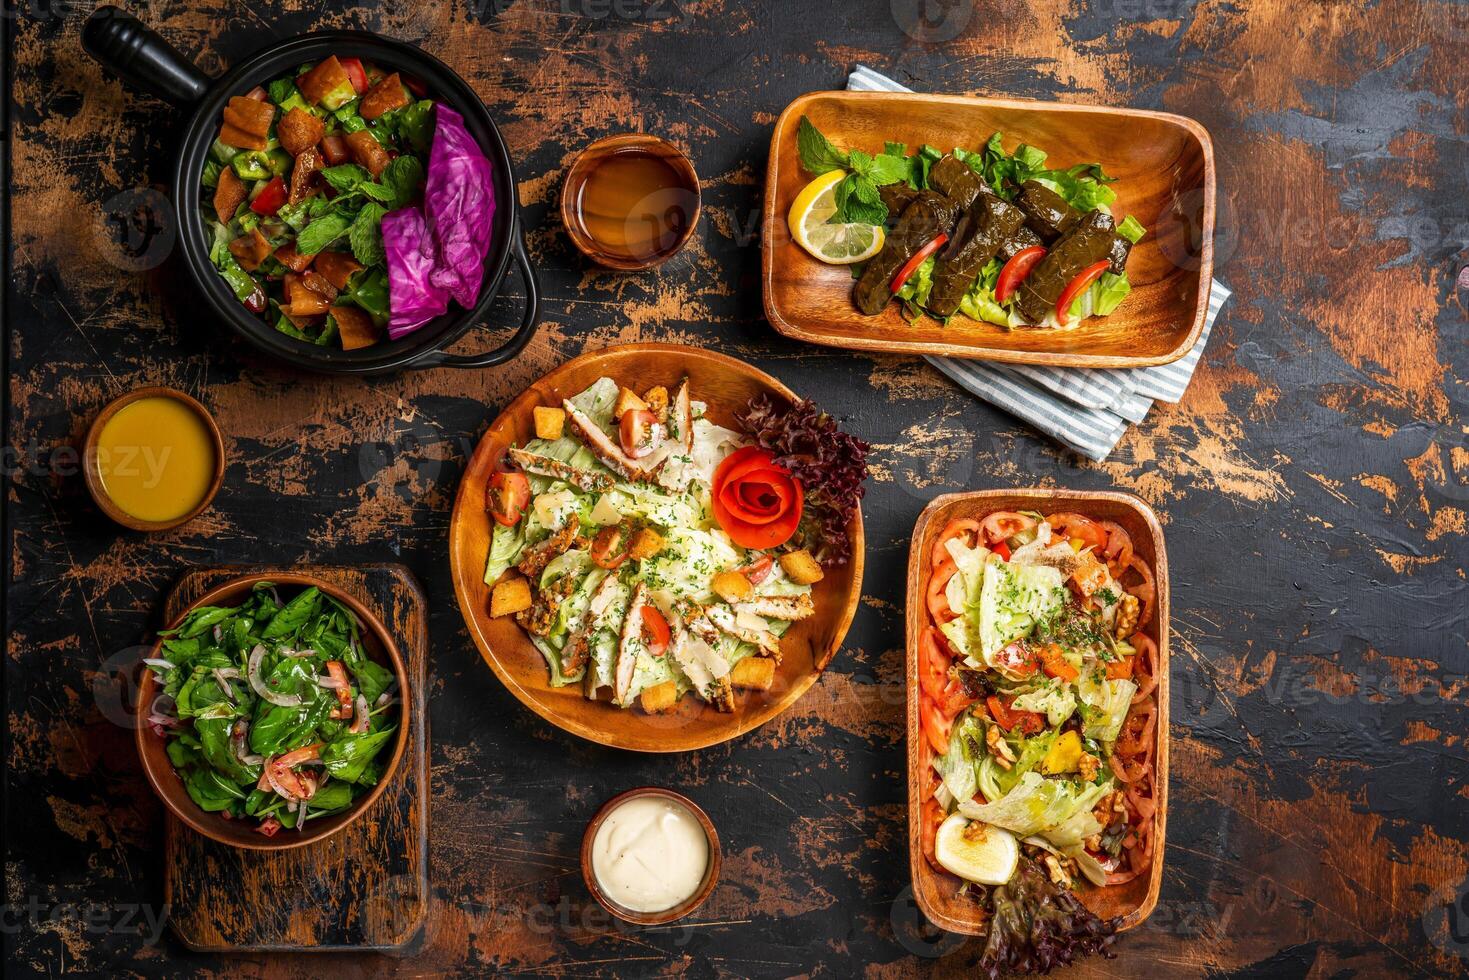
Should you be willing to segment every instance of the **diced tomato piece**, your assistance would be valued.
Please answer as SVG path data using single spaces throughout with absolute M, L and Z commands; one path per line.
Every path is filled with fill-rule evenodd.
M 644 458 L 653 452 L 655 448 L 653 436 L 656 417 L 652 412 L 642 409 L 631 409 L 623 413 L 619 423 L 619 439 L 623 450 L 630 458 L 637 459 Z
M 272 178 L 256 196 L 251 202 L 250 209 L 257 214 L 263 216 L 272 216 L 287 202 L 288 193 L 286 185 L 282 177 L 277 176 Z
M 349 152 L 345 140 L 341 135 L 333 134 L 321 137 L 320 148 L 327 165 L 335 166 L 345 162 L 349 159 Z
M 361 60 L 354 57 L 339 58 L 341 66 L 346 72 L 355 91 L 360 95 L 369 89 L 366 71 Z

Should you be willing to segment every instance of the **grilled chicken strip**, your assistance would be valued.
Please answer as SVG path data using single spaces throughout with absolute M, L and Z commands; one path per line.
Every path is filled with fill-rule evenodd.
M 607 474 L 580 469 L 557 459 L 511 447 L 508 452 L 514 462 L 526 472 L 564 481 L 585 492 L 602 492 L 611 488 L 615 481 Z
M 532 606 L 515 614 L 517 622 L 530 633 L 540 636 L 548 635 L 556 620 L 559 607 L 575 590 L 577 583 L 577 576 L 567 573 L 545 587 L 538 590 Z
M 597 630 L 601 617 L 617 587 L 617 575 L 608 573 L 593 592 L 581 622 L 568 640 L 562 652 L 561 669 L 563 676 L 572 677 L 586 665 L 590 657 L 591 641 Z
M 736 614 L 724 605 L 712 605 L 705 611 L 709 620 L 720 630 L 742 642 L 756 645 L 763 654 L 772 658 L 779 662 L 781 658 L 779 638 L 768 631 L 744 628 L 739 625 Z
M 624 621 L 618 646 L 614 675 L 614 701 L 621 707 L 627 706 L 639 648 L 643 646 L 642 634 L 643 622 L 642 610 L 647 603 L 647 588 L 641 580 L 635 587 Z
M 656 479 L 661 465 L 645 468 L 625 454 L 620 447 L 609 438 L 607 434 L 584 413 L 575 407 L 569 400 L 564 400 L 563 407 L 575 428 L 601 462 L 623 478 L 634 481 L 650 482 Z
M 814 601 L 808 593 L 796 596 L 758 596 L 748 601 L 734 604 L 733 608 L 736 613 L 747 612 L 766 617 L 789 621 L 803 620 L 814 613 Z
M 681 382 L 675 394 L 672 404 L 672 424 L 675 428 L 674 435 L 682 443 L 685 453 L 692 453 L 694 440 L 693 425 L 693 416 L 689 386 L 689 381 L 686 376 Z
M 579 528 L 579 518 L 573 513 L 569 517 L 565 526 L 542 541 L 526 549 L 517 565 L 518 570 L 533 582 L 537 580 L 548 564 L 575 544 L 578 538 Z

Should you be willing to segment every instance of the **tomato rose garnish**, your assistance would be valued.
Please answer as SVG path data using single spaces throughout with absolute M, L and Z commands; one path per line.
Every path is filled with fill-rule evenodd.
M 723 460 L 715 471 L 712 487 L 712 506 L 717 521 L 735 543 L 748 549 L 765 549 L 777 547 L 790 539 L 799 526 L 804 502 L 804 491 L 801 483 L 776 463 L 774 453 L 751 446 L 737 450 Z

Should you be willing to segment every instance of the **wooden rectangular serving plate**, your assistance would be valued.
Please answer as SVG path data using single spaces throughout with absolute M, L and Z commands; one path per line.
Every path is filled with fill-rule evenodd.
M 852 349 L 925 354 L 1027 364 L 1099 368 L 1138 367 L 1168 363 L 1183 357 L 1197 341 L 1206 318 L 1211 281 L 1216 174 L 1209 134 L 1199 123 L 1185 117 L 1153 111 L 1026 101 L 889 92 L 815 92 L 797 98 L 782 114 L 773 133 L 768 164 L 762 247 L 762 282 L 766 316 L 780 333 L 800 340 Z M 875 318 L 862 315 L 853 304 L 850 268 L 820 263 L 792 240 L 785 218 L 797 194 L 815 176 L 801 169 L 795 132 L 803 115 L 840 148 L 880 152 L 885 141 L 905 142 L 911 150 L 928 143 L 946 152 L 955 147 L 977 150 L 998 130 L 1008 151 L 1021 141 L 1045 150 L 1052 168 L 1098 161 L 1115 181 L 1115 216 L 1135 215 L 1149 233 L 1133 250 L 1126 269 L 1134 289 L 1111 316 L 1089 318 L 1070 330 L 1012 330 L 956 316 L 947 327 L 928 316 L 910 325 L 894 302 Z
M 1158 648 L 1156 783 L 1157 789 L 1154 859 L 1149 874 L 1122 885 L 1100 888 L 1084 885 L 1078 894 L 1082 902 L 1102 919 L 1121 917 L 1120 931 L 1131 929 L 1146 919 L 1157 905 L 1163 869 L 1167 805 L 1169 692 L 1168 673 L 1169 584 L 1163 534 L 1155 512 L 1132 494 L 1102 491 L 1090 492 L 1034 488 L 965 492 L 937 497 L 920 515 L 913 534 L 908 573 L 906 625 L 907 638 L 906 671 L 910 872 L 915 899 L 932 924 L 951 932 L 979 936 L 986 931 L 975 903 L 955 894 L 960 880 L 935 870 L 922 854 L 921 829 L 923 742 L 919 717 L 918 637 L 929 620 L 925 599 L 929 577 L 928 556 L 943 529 L 957 517 L 979 518 L 996 511 L 1032 510 L 1047 514 L 1069 511 L 1118 523 L 1131 535 L 1136 554 L 1152 567 L 1156 582 L 1156 613 L 1143 632 L 1154 639 Z

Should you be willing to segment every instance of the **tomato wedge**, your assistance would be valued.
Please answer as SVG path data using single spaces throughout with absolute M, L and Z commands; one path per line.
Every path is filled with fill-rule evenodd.
M 504 526 L 514 526 L 520 519 L 531 498 L 531 489 L 527 476 L 518 472 L 501 471 L 493 474 L 490 480 L 487 495 L 487 508 L 496 522 Z
M 266 216 L 275 214 L 286 202 L 288 194 L 283 178 L 277 176 L 268 182 L 250 204 L 250 210 L 259 215 Z
M 767 555 L 738 569 L 754 586 L 762 583 L 770 576 L 774 563 L 774 559 Z
M 611 525 L 601 529 L 594 538 L 589 554 L 596 565 L 606 569 L 616 569 L 628 559 L 629 542 L 628 537 L 620 525 Z
M 937 237 L 919 249 L 899 270 L 890 283 L 890 292 L 895 294 L 899 291 L 909 278 L 926 259 L 944 245 L 949 239 L 947 234 L 941 232 Z
M 1037 668 L 1035 659 L 1018 641 L 1008 645 L 995 654 L 995 665 L 1001 669 L 1015 676 L 1028 676 L 1034 674 Z
M 652 657 L 661 657 L 668 647 L 671 639 L 671 631 L 668 622 L 656 608 L 649 604 L 642 607 L 642 637 Z
M 1036 712 L 1013 709 L 1009 704 L 1014 701 L 1013 696 L 1002 700 L 999 696 L 991 695 L 986 700 L 986 705 L 991 716 L 1000 727 L 1006 731 L 1017 730 L 1022 734 L 1032 734 L 1040 732 L 1045 727 L 1042 716 Z
M 920 695 L 920 708 L 921 728 L 930 745 L 937 755 L 945 755 L 949 747 L 949 734 L 951 723 L 943 717 L 934 701 L 926 695 Z
M 996 302 L 1003 303 L 1009 298 L 1041 259 L 1046 255 L 1048 250 L 1044 246 L 1036 245 L 1019 250 L 1005 264 L 1001 269 L 997 280 L 994 294 Z
M 1108 269 L 1110 264 L 1110 260 L 1102 260 L 1087 267 L 1068 284 L 1061 294 L 1056 305 L 1056 317 L 1059 324 L 1065 325 L 1069 318 L 1069 309 L 1075 299 Z
M 650 411 L 639 409 L 631 409 L 624 412 L 619 423 L 619 440 L 624 453 L 634 459 L 640 459 L 649 455 L 654 451 L 653 428 L 656 423 L 656 416 Z
M 360 59 L 353 57 L 338 58 L 339 63 L 346 71 L 353 87 L 357 94 L 361 95 L 367 91 L 369 86 L 365 69 Z

